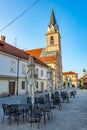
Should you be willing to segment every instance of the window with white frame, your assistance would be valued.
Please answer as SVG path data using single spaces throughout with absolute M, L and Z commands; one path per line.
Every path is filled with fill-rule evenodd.
M 16 69 L 16 62 L 15 61 L 11 61 L 10 70 L 11 72 L 15 73 Z
M 22 81 L 22 90 L 26 89 L 25 88 L 25 81 Z
M 38 68 L 36 68 L 36 73 L 38 78 L 39 71 Z
M 22 73 L 25 74 L 26 72 L 26 65 L 24 64 L 22 64 Z
M 41 70 L 41 77 L 43 77 L 43 70 Z

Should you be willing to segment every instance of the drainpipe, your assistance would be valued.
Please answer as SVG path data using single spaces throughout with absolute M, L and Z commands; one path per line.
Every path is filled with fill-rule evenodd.
M 16 95 L 18 95 L 18 87 L 19 75 L 19 60 L 21 59 L 18 59 L 17 70 L 17 86 L 16 91 Z

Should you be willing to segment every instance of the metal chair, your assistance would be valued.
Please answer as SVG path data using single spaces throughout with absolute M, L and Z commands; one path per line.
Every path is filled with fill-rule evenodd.
M 66 91 L 62 91 L 61 94 L 62 102 L 66 101 L 66 103 L 69 102 L 69 95 Z
M 9 104 L 4 103 L 3 105 L 2 103 L 3 113 L 3 118 L 2 123 L 4 123 L 5 116 L 6 118 L 7 116 L 9 120 L 10 111 L 9 106 Z
M 41 115 L 41 111 L 38 107 L 34 107 L 33 109 L 33 106 L 30 110 L 29 115 L 30 116 L 29 121 L 31 123 L 31 127 L 32 127 L 32 123 L 38 123 L 38 129 L 40 127 Z
M 61 108 L 61 100 L 60 96 L 56 95 L 54 97 L 54 104 L 59 106 L 59 111 Z
M 24 115 L 23 109 L 19 109 L 19 106 L 16 104 L 12 104 L 10 105 L 9 106 L 10 111 L 9 118 L 9 123 L 11 126 L 11 122 L 12 118 L 15 118 L 15 121 L 17 121 L 17 125 L 19 125 L 19 117 L 21 116 L 23 119 L 24 122 L 24 118 L 23 113 Z

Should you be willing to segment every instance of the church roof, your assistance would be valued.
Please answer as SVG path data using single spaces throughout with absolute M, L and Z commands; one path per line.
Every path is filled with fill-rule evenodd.
M 47 56 L 45 57 L 40 57 L 40 60 L 46 63 L 49 63 L 52 62 L 50 63 L 55 62 L 56 58 L 56 56 Z
M 53 56 L 55 56 L 56 55 L 56 51 L 52 51 L 48 52 L 47 53 L 46 48 L 43 48 L 42 53 L 41 51 L 40 57 Z
M 38 58 L 40 55 L 43 49 L 44 48 L 37 48 L 39 49 L 27 50 L 25 51 L 26 53 L 36 57 Z
M 55 62 L 56 58 L 56 53 L 54 52 L 47 52 L 47 54 L 45 48 L 38 48 L 40 49 L 28 50 L 24 51 L 28 54 L 33 56 L 46 63 L 53 62 Z
M 52 25 L 58 24 L 56 22 L 56 21 L 54 13 L 54 10 L 52 8 L 52 13 L 51 13 L 49 25 L 53 24 Z

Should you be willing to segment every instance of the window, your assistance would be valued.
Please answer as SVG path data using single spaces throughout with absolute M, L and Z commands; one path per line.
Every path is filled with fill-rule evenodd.
M 25 74 L 26 72 L 26 65 L 24 64 L 22 64 L 22 73 Z
M 52 35 L 50 38 L 50 45 L 53 45 L 54 43 L 54 37 Z
M 38 72 L 39 74 L 38 69 L 38 68 L 36 68 L 36 73 L 38 78 Z
M 43 77 L 43 70 L 41 70 L 41 77 Z
M 36 82 L 36 87 L 38 90 L 38 82 Z
M 43 93 L 44 89 L 44 84 L 45 83 L 41 82 L 41 90 Z
M 25 88 L 25 81 L 22 81 L 22 90 L 26 89 Z
M 16 62 L 15 61 L 11 61 L 11 72 L 13 72 L 13 74 L 16 70 Z

